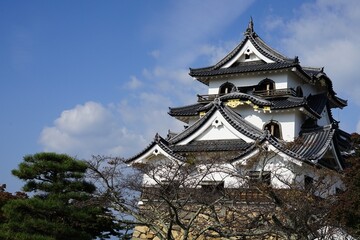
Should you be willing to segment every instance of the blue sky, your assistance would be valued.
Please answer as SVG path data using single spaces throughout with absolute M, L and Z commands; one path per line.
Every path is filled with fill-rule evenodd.
M 338 96 L 349 100 L 349 106 L 343 110 L 333 112 L 335 118 L 341 121 L 340 126 L 348 132 L 359 131 L 360 114 L 358 110 L 360 103 L 359 63 L 360 59 L 360 5 L 357 0 L 286 1 L 278 0 L 269 1 L 259 0 L 237 0 L 205 1 L 199 0 L 169 1 L 159 0 L 87 1 L 3 0 L 0 5 L 0 105 L 2 112 L 0 120 L 0 183 L 6 183 L 10 192 L 20 190 L 22 183 L 9 173 L 21 162 L 24 155 L 44 151 L 53 151 L 83 158 L 99 154 L 128 157 L 142 150 L 152 139 L 157 131 L 165 137 L 168 129 L 177 130 L 183 128 L 181 123 L 167 115 L 168 108 L 194 103 L 196 94 L 206 94 L 206 88 L 188 75 L 188 67 L 204 67 L 216 62 L 241 41 L 251 15 L 254 20 L 255 31 L 271 46 L 290 57 L 298 56 L 303 66 L 325 67 L 325 71 L 332 80 Z

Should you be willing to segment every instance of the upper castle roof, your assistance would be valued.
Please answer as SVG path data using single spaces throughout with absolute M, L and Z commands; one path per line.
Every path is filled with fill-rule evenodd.
M 189 75 L 195 78 L 199 81 L 209 86 L 209 81 L 220 76 L 233 76 L 246 73 L 257 72 L 269 72 L 284 69 L 294 72 L 307 82 L 313 85 L 326 86 L 329 93 L 329 98 L 331 101 L 331 107 L 344 107 L 347 105 L 347 101 L 336 96 L 331 79 L 324 73 L 324 68 L 306 67 L 301 66 L 298 57 L 290 58 L 283 55 L 265 43 L 254 30 L 254 25 L 252 19 L 251 19 L 245 32 L 243 40 L 231 51 L 222 59 L 214 65 L 202 68 L 190 68 Z M 251 59 L 250 55 L 255 56 Z M 249 59 L 245 59 L 248 55 Z
M 280 69 L 299 66 L 298 58 L 296 57 L 292 59 L 283 55 L 268 45 L 258 36 L 253 27 L 252 18 L 242 40 L 239 44 L 222 59 L 219 62 L 212 66 L 201 68 L 190 68 L 190 72 L 189 74 L 205 84 L 208 84 L 208 80 L 205 77 L 228 74 L 240 73 L 271 70 Z M 244 51 L 248 49 L 252 52 L 255 52 L 258 58 L 253 61 L 236 61 L 243 55 L 248 53 Z M 249 44 L 253 47 L 245 49 Z

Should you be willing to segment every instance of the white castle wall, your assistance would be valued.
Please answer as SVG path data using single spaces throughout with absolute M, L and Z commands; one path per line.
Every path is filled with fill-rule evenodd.
M 278 89 L 288 88 L 288 85 L 287 80 L 289 72 L 285 70 L 284 70 L 276 72 L 260 75 L 256 73 L 242 74 L 238 76 L 231 77 L 211 80 L 209 83 L 209 87 L 208 94 L 218 94 L 220 86 L 227 81 L 234 84 L 237 87 L 242 87 L 256 85 L 260 82 L 266 78 L 268 78 L 274 81 L 275 83 L 275 88 Z
M 264 125 L 268 123 L 272 120 L 276 121 L 280 124 L 283 140 L 288 141 L 293 141 L 295 137 L 297 137 L 300 130 L 300 124 L 296 124 L 301 122 L 300 115 L 295 112 L 298 110 L 295 110 L 273 111 L 271 113 L 267 112 L 265 113 L 261 111 L 260 112 L 254 111 L 251 106 L 244 105 L 237 108 L 234 110 L 237 112 L 246 120 L 252 124 L 260 129 L 264 129 Z

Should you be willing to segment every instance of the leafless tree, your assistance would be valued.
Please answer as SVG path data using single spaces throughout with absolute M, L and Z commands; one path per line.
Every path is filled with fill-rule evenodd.
M 274 164 L 277 153 L 260 147 L 256 154 L 246 160 L 246 164 L 242 162 L 229 162 L 222 154 L 202 153 L 193 156 L 188 155 L 186 161 L 166 160 L 158 156 L 143 163 L 133 163 L 130 167 L 125 164 L 122 158 L 95 156 L 89 162 L 89 176 L 97 185 L 100 202 L 112 207 L 119 214 L 120 222 L 135 225 L 133 239 L 165 239 L 169 240 L 224 239 L 329 239 L 330 232 L 337 229 L 335 225 L 328 220 L 328 215 L 331 208 L 336 202 L 336 195 L 327 192 L 335 180 L 341 176 L 336 172 L 315 166 L 308 166 L 315 172 L 317 177 L 307 181 L 291 164 L 273 167 L 271 173 L 267 169 L 267 165 Z M 283 177 L 284 168 L 293 173 L 295 180 L 291 181 Z M 281 188 L 272 186 L 275 178 Z M 255 164 L 258 171 L 253 171 Z

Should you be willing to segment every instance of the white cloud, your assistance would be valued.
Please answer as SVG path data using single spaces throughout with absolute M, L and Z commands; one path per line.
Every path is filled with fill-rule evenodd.
M 111 113 L 99 104 L 94 102 L 88 102 L 84 105 L 77 105 L 74 109 L 68 110 L 63 111 L 58 119 L 56 119 L 54 123 L 60 131 L 68 133 L 72 135 L 97 134 L 101 134 L 104 130 L 109 131 L 109 129 L 98 129 L 99 126 L 105 126 L 110 127 L 106 123 L 111 117 Z
M 356 132 L 359 133 L 360 133 L 360 121 L 358 121 L 356 128 Z
M 157 19 L 153 20 L 148 28 L 148 36 L 154 36 L 161 45 L 161 56 L 157 59 L 159 64 L 168 68 L 176 68 L 188 66 L 194 63 L 198 58 L 201 53 L 198 49 L 208 43 L 209 38 L 216 35 L 221 32 L 230 24 L 245 12 L 255 0 L 246 0 L 242 1 L 234 0 L 222 0 L 224 1 L 210 0 L 206 1 L 206 5 L 202 0 L 185 0 L 183 1 L 174 1 L 169 4 L 169 8 L 162 13 L 157 14 Z M 163 22 L 166 18 L 166 23 Z
M 340 1 L 340 0 L 319 0 L 314 3 L 305 3 L 295 17 L 289 21 L 284 23 L 284 33 L 286 36 L 281 42 L 283 47 L 289 56 L 299 55 L 301 64 L 306 66 L 325 67 L 325 71 L 332 80 L 334 84 L 334 88 L 342 97 L 347 98 L 351 97 L 360 106 L 360 96 L 358 93 L 360 90 L 360 85 L 358 82 L 358 63 L 360 60 L 360 49 L 358 44 L 360 40 L 360 6 L 357 0 Z
M 270 31 L 280 29 L 284 27 L 284 20 L 279 16 L 271 16 L 273 15 L 269 16 L 263 25 Z
M 155 59 L 159 58 L 160 54 L 160 51 L 158 50 L 154 50 L 149 53 L 150 55 L 151 56 L 155 58 Z
M 96 102 L 88 102 L 83 105 L 77 105 L 72 109 L 63 111 L 58 119 L 56 119 L 53 126 L 44 128 L 41 133 L 39 142 L 43 146 L 45 151 L 50 151 L 61 152 L 85 158 L 95 154 L 101 154 L 118 155 L 123 156 L 131 152 L 130 148 L 140 148 L 144 146 L 145 141 L 142 135 L 132 133 L 126 128 L 120 125 L 121 121 L 113 114 L 111 107 L 107 108 Z
M 197 52 L 198 56 L 196 57 L 203 57 L 207 59 L 208 59 L 208 64 L 212 65 L 217 63 L 218 62 L 228 54 L 238 43 L 233 41 L 229 41 L 217 45 L 213 45 L 207 44 L 203 45 L 198 48 L 200 50 Z
M 117 106 L 117 110 L 124 124 L 136 134 L 141 134 L 148 142 L 154 137 L 157 132 L 165 137 L 168 129 L 178 130 L 181 128 L 182 124 L 171 117 L 167 113 L 168 107 L 173 105 L 173 104 L 170 98 L 164 94 L 160 94 L 157 92 L 141 92 L 123 101 Z
M 130 89 L 136 89 L 140 88 L 143 84 L 136 76 L 132 76 L 131 75 L 130 80 L 127 84 L 127 87 Z
M 212 64 L 220 60 L 235 43 L 222 43 L 215 45 L 207 43 L 208 37 L 215 34 L 238 17 L 246 10 L 253 0 L 246 1 L 228 0 L 220 2 L 211 0 L 205 4 L 201 1 L 186 1 L 169 3 L 172 7 L 165 12 L 159 15 L 159 23 L 151 22 L 150 36 L 156 36 L 162 48 L 154 50 L 148 53 L 155 59 L 154 65 L 143 70 L 141 77 L 133 75 L 126 84 L 127 91 L 126 98 L 122 99 L 111 107 L 104 107 L 98 103 L 90 102 L 84 104 L 63 112 L 59 118 L 55 121 L 53 126 L 44 128 L 41 134 L 40 142 L 46 150 L 69 153 L 78 155 L 101 154 L 116 154 L 122 156 L 127 156 L 140 151 L 147 145 L 158 131 L 165 138 L 168 129 L 179 132 L 183 127 L 183 123 L 167 115 L 168 108 L 196 102 L 196 94 L 203 94 L 208 91 L 204 85 L 195 81 L 189 76 L 187 67 L 200 58 L 207 59 Z M 206 14 L 197 14 L 200 12 L 206 12 Z M 163 19 L 167 20 L 165 25 Z

